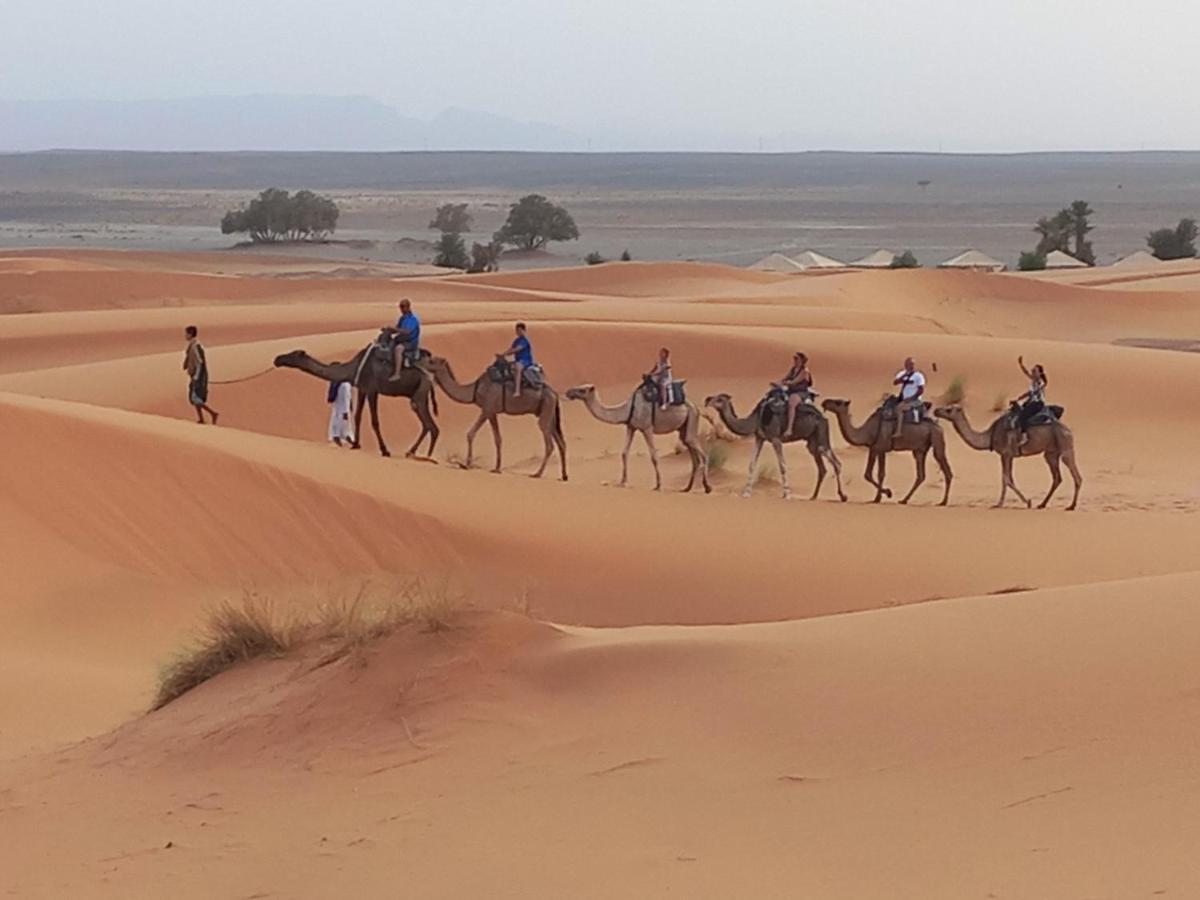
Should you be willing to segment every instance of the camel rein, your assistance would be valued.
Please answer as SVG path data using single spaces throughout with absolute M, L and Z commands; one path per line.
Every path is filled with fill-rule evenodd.
M 210 380 L 208 384 L 217 385 L 227 385 L 240 383 L 252 380 L 263 376 L 273 371 L 275 367 L 272 366 L 254 374 L 241 378 L 225 380 Z

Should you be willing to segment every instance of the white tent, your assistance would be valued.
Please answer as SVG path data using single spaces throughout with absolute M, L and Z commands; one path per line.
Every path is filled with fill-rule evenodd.
M 748 268 L 759 271 L 782 273 L 794 273 L 803 271 L 805 267 L 795 260 L 777 252 L 772 253 L 753 264 Z
M 1055 249 L 1046 255 L 1045 264 L 1045 269 L 1057 269 L 1088 268 L 1087 264 L 1076 258 L 1060 250 Z
M 980 251 L 970 249 L 940 264 L 938 268 L 950 268 L 997 272 L 1002 271 L 1006 268 L 1005 264 L 988 256 Z
M 821 254 L 811 250 L 807 250 L 793 258 L 793 261 L 797 263 L 805 269 L 822 269 L 845 268 L 847 264 L 838 260 Z
M 890 268 L 896 258 L 896 254 L 888 250 L 880 249 L 860 259 L 853 261 L 850 265 L 855 267 L 864 268 Z
M 1160 265 L 1162 261 L 1146 250 L 1138 250 L 1118 260 L 1112 264 L 1112 267 L 1135 269 L 1149 268 Z

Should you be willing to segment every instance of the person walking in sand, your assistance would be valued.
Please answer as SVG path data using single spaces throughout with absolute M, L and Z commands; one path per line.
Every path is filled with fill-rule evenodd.
M 351 419 L 352 407 L 352 389 L 349 381 L 330 382 L 327 397 L 327 401 L 331 408 L 328 436 L 329 441 L 340 447 L 343 443 L 352 444 L 354 440 L 354 431 Z
M 198 328 L 194 325 L 189 325 L 185 330 L 187 344 L 183 366 L 189 377 L 188 400 L 195 410 L 199 424 L 205 424 L 203 412 L 210 414 L 212 424 L 217 424 L 219 413 L 207 405 L 209 376 L 204 348 L 198 340 Z

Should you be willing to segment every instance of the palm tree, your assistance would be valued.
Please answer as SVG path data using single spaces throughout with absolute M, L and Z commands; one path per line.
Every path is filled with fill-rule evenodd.
M 1086 201 L 1078 200 L 1072 203 L 1069 208 L 1063 211 L 1066 215 L 1063 220 L 1069 222 L 1070 232 L 1074 235 L 1075 247 L 1074 257 L 1089 264 L 1094 264 L 1094 256 L 1092 252 L 1090 243 L 1085 240 L 1086 235 L 1093 229 L 1087 220 L 1094 212 Z

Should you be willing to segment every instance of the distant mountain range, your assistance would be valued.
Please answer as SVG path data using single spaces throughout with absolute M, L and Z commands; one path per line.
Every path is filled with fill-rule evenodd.
M 525 150 L 558 151 L 587 149 L 587 140 L 563 128 L 544 123 L 520 121 L 474 110 L 449 108 L 429 120 L 407 117 L 380 101 L 364 96 L 333 97 L 321 96 L 255 95 L 138 101 L 65 100 L 43 101 L 0 101 L 0 152 L 22 152 L 52 149 L 217 151 L 226 150 L 284 151 L 288 150 L 361 151 L 412 150 Z

